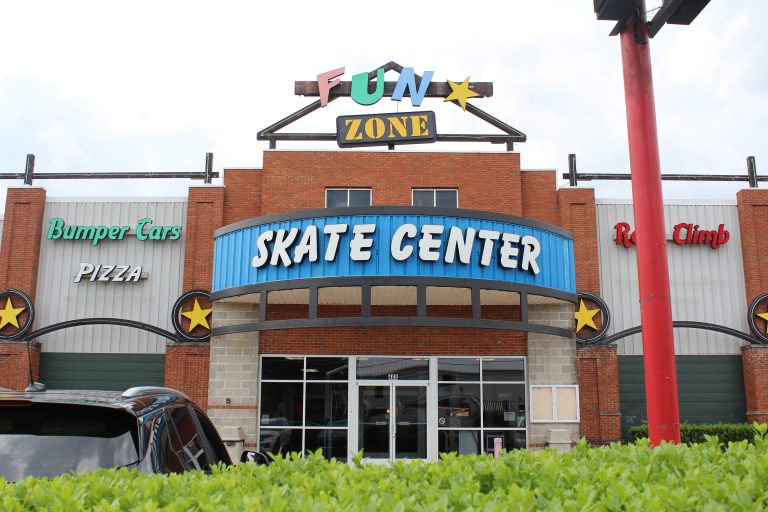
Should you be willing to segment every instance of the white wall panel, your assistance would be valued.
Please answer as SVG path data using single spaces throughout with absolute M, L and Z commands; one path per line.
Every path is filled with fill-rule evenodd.
M 143 201 L 75 200 L 48 200 L 46 204 L 42 237 L 37 291 L 35 329 L 67 320 L 100 317 L 112 317 L 139 321 L 173 331 L 170 314 L 174 303 L 181 293 L 183 278 L 184 242 L 186 235 L 186 199 Z M 166 341 L 163 337 L 133 328 L 103 325 L 76 327 L 55 332 L 40 338 L 44 352 L 164 353 Z M 123 240 L 103 240 L 95 246 L 89 240 L 51 240 L 47 238 L 51 218 L 62 218 L 69 225 L 131 226 Z M 78 283 L 73 282 L 82 263 L 140 266 L 149 277 L 138 282 L 92 282 L 85 278 Z M 153 219 L 152 225 L 182 225 L 181 237 L 177 240 L 141 241 L 134 235 L 138 220 L 147 217 Z
M 747 309 L 738 218 L 735 204 L 665 204 L 665 211 L 673 320 L 699 321 L 728 326 L 746 333 L 748 329 L 746 318 Z M 597 203 L 598 241 L 600 254 L 602 295 L 612 313 L 612 323 L 608 335 L 640 325 L 639 294 L 635 248 L 626 248 L 616 244 L 614 226 L 619 222 L 627 222 L 635 229 L 632 204 L 602 200 Z M 739 354 L 743 342 L 730 336 L 709 331 L 688 329 L 674 329 L 676 354 L 700 355 L 705 354 Z M 701 229 L 716 230 L 723 223 L 730 234 L 729 242 L 715 250 L 707 245 L 677 245 L 671 239 L 674 225 L 684 222 L 698 224 Z M 635 335 L 618 342 L 618 354 L 623 355 L 642 355 L 641 335 Z

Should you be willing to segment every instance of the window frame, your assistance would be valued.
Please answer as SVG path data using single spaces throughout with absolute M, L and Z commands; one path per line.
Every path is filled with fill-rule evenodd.
M 456 204 L 455 208 L 459 207 L 459 192 L 458 188 L 412 188 L 411 206 L 414 206 L 414 192 L 418 191 L 422 192 L 426 192 L 428 191 L 432 192 L 432 203 L 431 207 L 436 207 L 437 200 L 436 195 L 438 191 L 447 192 L 455 192 L 456 198 Z
M 348 188 L 340 187 L 330 187 L 325 189 L 325 208 L 328 208 L 328 191 L 346 191 L 347 198 L 346 199 L 346 205 L 342 207 L 350 207 L 350 191 L 367 191 L 369 194 L 369 204 L 366 206 L 372 206 L 373 204 L 372 189 L 363 187 L 352 187 Z
M 529 421 L 532 423 L 580 423 L 580 397 L 578 384 L 557 384 L 549 385 L 537 384 L 530 386 L 530 397 L 529 401 L 530 417 Z M 557 390 L 562 388 L 571 388 L 575 389 L 575 404 L 576 418 L 561 419 L 557 417 Z M 536 419 L 536 415 L 535 402 L 533 397 L 535 389 L 550 389 L 552 398 L 552 409 L 551 411 L 552 419 Z

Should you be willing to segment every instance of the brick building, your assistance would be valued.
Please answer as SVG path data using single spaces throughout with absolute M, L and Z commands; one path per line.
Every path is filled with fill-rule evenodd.
M 210 291 L 210 339 L 175 341 L 125 327 L 86 325 L 42 335 L 31 342 L 33 373 L 52 387 L 121 387 L 149 382 L 180 388 L 204 406 L 219 427 L 241 427 L 248 445 L 287 450 L 318 449 L 342 458 L 361 449 L 375 458 L 435 458 L 440 451 L 474 452 L 491 449 L 498 437 L 506 448 L 544 446 L 549 429 L 558 428 L 597 443 L 620 440 L 622 412 L 627 426 L 642 417 L 642 400 L 636 401 L 637 334 L 607 346 L 577 342 L 589 327 L 574 335 L 578 292 L 602 295 L 613 317 L 608 337 L 638 324 L 632 291 L 637 279 L 619 265 L 632 265 L 633 254 L 616 225 L 631 222 L 631 205 L 595 199 L 592 188 L 557 188 L 555 171 L 521 169 L 517 152 L 469 153 L 369 151 L 266 151 L 261 169 L 225 169 L 222 185 L 191 186 L 187 200 L 55 200 L 38 187 L 10 188 L 3 226 L 1 287 L 24 291 L 35 305 L 34 328 L 86 317 L 126 317 L 167 328 L 174 300 L 188 290 Z M 729 230 L 728 241 L 720 246 L 669 243 L 675 313 L 715 284 L 719 295 L 703 299 L 715 309 L 699 318 L 746 332 L 746 306 L 765 289 L 757 232 L 768 197 L 763 191 L 744 190 L 734 204 L 668 205 L 670 225 L 684 220 Z M 765 420 L 765 348 L 723 334 L 676 329 L 683 412 L 683 420 Z M 0 345 L 0 387 L 23 388 L 28 382 L 29 363 L 25 342 L 8 339 Z M 55 239 L 55 218 L 69 225 L 129 226 L 123 239 Z M 144 267 L 135 282 L 108 281 L 82 271 L 87 264 Z M 178 239 L 139 240 L 133 223 L 148 218 L 138 230 L 147 238 L 151 226 L 180 226 Z M 685 392 L 683 385 L 702 373 L 724 392 Z M 721 306 L 741 292 L 743 302 L 723 313 Z M 675 270 L 686 267 L 688 276 L 676 285 Z M 328 244 L 336 236 L 336 254 L 329 256 Z M 710 412 L 699 418 L 702 399 Z M 9 323 L 1 331 L 8 337 L 14 329 Z M 604 313 L 594 315 L 599 328 Z
M 362 450 L 370 460 L 415 459 L 436 460 L 440 452 L 478 453 L 503 448 L 545 447 L 551 429 L 598 444 L 621 440 L 630 426 L 644 421 L 643 371 L 631 203 L 595 199 L 592 188 L 559 187 L 554 170 L 523 170 L 518 152 L 406 152 L 379 150 L 293 151 L 265 150 L 262 168 L 224 169 L 222 184 L 191 186 L 186 199 L 49 199 L 43 187 L 10 187 L 0 230 L 0 387 L 24 389 L 31 375 L 53 388 L 123 389 L 137 384 L 177 387 L 206 409 L 219 429 L 239 429 L 247 446 L 269 451 L 317 450 L 344 460 Z M 675 337 L 682 421 L 768 421 L 766 307 L 768 272 L 762 247 L 768 192 L 753 189 L 740 192 L 734 202 L 666 204 Z

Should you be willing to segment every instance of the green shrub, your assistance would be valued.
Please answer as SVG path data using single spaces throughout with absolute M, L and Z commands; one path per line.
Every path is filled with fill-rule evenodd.
M 717 436 L 720 442 L 724 444 L 746 440 L 751 443 L 754 439 L 755 431 L 753 425 L 747 424 L 689 424 L 683 423 L 680 428 L 681 438 L 681 443 L 690 444 L 704 443 L 706 440 L 706 436 Z M 634 441 L 648 437 L 648 425 L 640 425 L 630 428 L 630 438 Z
M 636 444 L 589 448 L 583 440 L 570 452 L 520 450 L 503 454 L 497 461 L 490 456 L 444 456 L 439 463 L 397 462 L 391 466 L 365 465 L 358 460 L 349 465 L 323 459 L 320 455 L 280 457 L 270 466 L 243 465 L 216 468 L 210 476 L 196 471 L 178 475 L 145 475 L 125 470 L 102 470 L 88 474 L 69 475 L 48 480 L 29 478 L 10 485 L 0 479 L 0 508 L 3 512 L 92 510 L 169 511 L 246 510 L 285 511 L 460 511 L 561 510 L 566 511 L 651 510 L 765 510 L 768 506 L 768 442 L 765 426 L 754 443 L 731 443 L 724 451 L 715 440 L 693 446 L 664 444 L 652 450 L 646 440 Z

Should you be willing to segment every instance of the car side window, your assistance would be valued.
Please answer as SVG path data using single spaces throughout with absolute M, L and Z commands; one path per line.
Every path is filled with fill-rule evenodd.
M 161 459 L 157 462 L 158 469 L 162 472 L 180 473 L 186 471 L 174 448 L 174 444 L 172 440 L 176 434 L 168 414 L 164 414 L 160 417 L 156 421 L 152 431 L 156 431 L 159 440 L 158 451 Z
M 171 448 L 178 458 L 185 470 L 202 469 L 207 468 L 208 463 L 202 441 L 189 410 L 186 406 L 170 410 L 169 415 L 172 421 L 169 425 L 170 444 Z
M 207 417 L 195 409 L 192 409 L 194 415 L 200 428 L 202 435 L 209 462 L 212 465 L 222 462 L 230 465 L 231 461 L 225 446 L 213 425 Z

